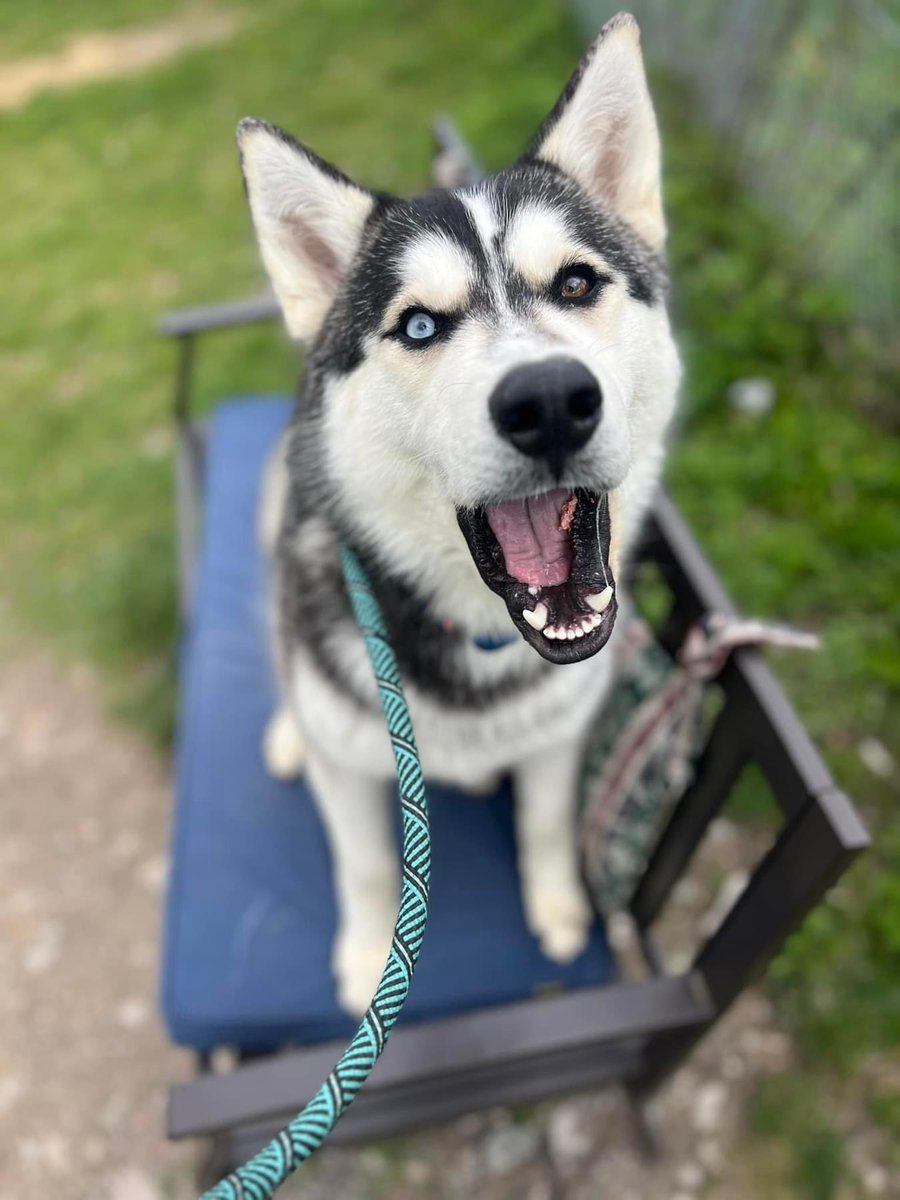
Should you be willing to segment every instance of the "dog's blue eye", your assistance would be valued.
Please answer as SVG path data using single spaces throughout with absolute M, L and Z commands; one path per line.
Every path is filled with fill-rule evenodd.
M 416 312 L 406 322 L 405 331 L 408 338 L 415 340 L 425 340 L 434 336 L 436 329 L 434 318 L 426 312 Z

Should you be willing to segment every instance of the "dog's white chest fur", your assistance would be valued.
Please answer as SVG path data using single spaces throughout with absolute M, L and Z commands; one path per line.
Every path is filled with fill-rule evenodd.
M 552 669 L 525 687 L 481 709 L 444 705 L 410 685 L 405 688 L 424 771 L 429 778 L 476 790 L 536 753 L 556 754 L 564 747 L 578 742 L 610 686 L 613 665 L 612 651 L 580 663 Z M 292 676 L 292 704 L 304 730 L 315 730 L 315 741 L 330 757 L 364 766 L 367 773 L 384 780 L 393 780 L 395 768 L 383 716 L 379 711 L 363 710 L 318 671 L 306 652 L 299 647 Z M 514 658 L 533 658 L 533 652 L 522 643 L 516 642 L 490 653 L 473 646 L 468 652 L 473 659 L 490 660 L 483 665 L 495 675 Z M 348 672 L 374 704 L 377 698 L 365 649 L 361 643 L 348 649 Z

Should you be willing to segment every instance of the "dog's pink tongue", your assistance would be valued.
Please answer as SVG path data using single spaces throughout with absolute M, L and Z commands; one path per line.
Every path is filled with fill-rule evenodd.
M 568 580 L 571 567 L 571 544 L 569 535 L 560 528 L 561 511 L 569 495 L 568 490 L 558 489 L 538 496 L 487 506 L 486 513 L 488 521 L 503 551 L 507 572 L 518 581 L 533 586 L 555 586 Z

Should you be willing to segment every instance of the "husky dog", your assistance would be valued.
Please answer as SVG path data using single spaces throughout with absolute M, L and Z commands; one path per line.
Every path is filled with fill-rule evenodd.
M 606 24 L 522 158 L 474 186 L 434 191 L 410 200 L 369 192 L 273 126 L 248 118 L 238 128 L 242 167 L 260 250 L 290 333 L 308 346 L 302 399 L 264 490 L 263 535 L 272 556 L 281 701 L 265 735 L 264 757 L 277 777 L 308 774 L 333 851 L 339 918 L 333 963 L 340 1001 L 352 1013 L 366 1008 L 385 961 L 398 904 L 399 875 L 390 817 L 393 761 L 369 664 L 342 582 L 339 544 L 353 545 L 370 573 L 404 679 L 425 774 L 477 791 L 511 770 L 517 796 L 517 844 L 525 916 L 545 955 L 565 962 L 584 948 L 592 914 L 580 884 L 576 839 L 576 785 L 585 730 L 611 681 L 611 654 L 601 654 L 617 619 L 616 579 L 657 483 L 680 370 L 666 312 L 659 141 L 634 19 L 623 13 Z

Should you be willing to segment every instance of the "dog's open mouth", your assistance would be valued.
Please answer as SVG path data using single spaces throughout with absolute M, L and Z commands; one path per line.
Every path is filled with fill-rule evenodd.
M 543 657 L 555 663 L 569 663 L 589 657 L 604 647 L 613 629 L 617 611 L 615 581 L 609 564 L 610 522 L 607 493 L 596 494 L 582 489 L 558 489 L 535 496 L 458 511 L 458 521 L 484 583 L 503 598 L 518 629 Z

